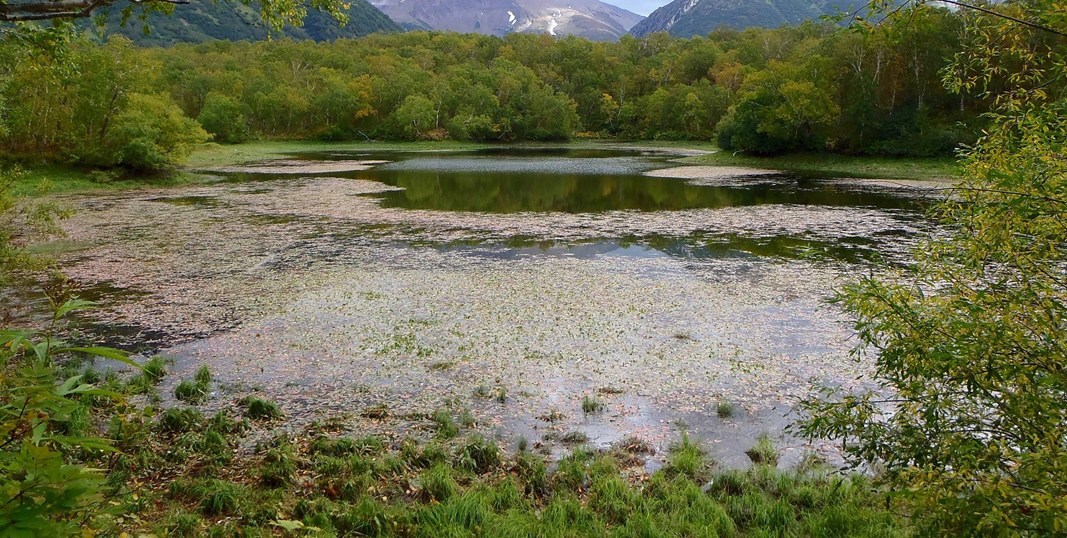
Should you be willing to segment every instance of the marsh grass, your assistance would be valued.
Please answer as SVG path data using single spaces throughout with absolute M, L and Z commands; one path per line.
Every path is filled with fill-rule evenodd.
M 736 410 L 734 404 L 726 401 L 722 401 L 717 404 L 716 408 L 716 412 L 718 417 L 724 419 L 732 418 L 734 415 Z
M 279 407 L 275 403 L 262 399 L 249 397 L 242 399 L 240 403 L 245 406 L 245 416 L 251 420 L 274 420 L 282 417 L 282 413 Z
M 441 439 L 450 439 L 456 437 L 459 432 L 459 428 L 451 414 L 446 410 L 441 409 L 435 412 L 431 418 L 434 424 L 436 436 Z
M 334 437 L 312 432 L 273 438 L 258 444 L 252 454 L 241 455 L 231 449 L 245 430 L 225 412 L 210 419 L 184 423 L 188 430 L 174 438 L 167 450 L 192 450 L 172 463 L 163 463 L 147 448 L 122 456 L 137 462 L 124 468 L 147 465 L 172 478 L 139 492 L 145 497 L 135 526 L 124 530 L 161 536 L 279 536 L 280 524 L 319 528 L 281 535 L 416 537 L 487 536 L 562 536 L 606 538 L 707 536 L 746 538 L 768 536 L 907 537 L 905 523 L 886 509 L 886 497 L 862 476 L 843 477 L 817 467 L 785 472 L 762 464 L 747 470 L 718 471 L 699 443 L 685 436 L 671 446 L 666 467 L 652 474 L 635 474 L 620 454 L 645 453 L 648 444 L 634 437 L 605 452 L 577 445 L 554 466 L 538 454 L 522 451 L 509 457 L 491 440 L 478 436 L 426 443 L 409 438 L 393 443 L 379 437 Z M 232 462 L 206 466 L 190 462 L 217 450 L 235 454 Z
M 175 398 L 181 401 L 193 404 L 203 402 L 207 397 L 207 393 L 206 388 L 193 382 L 186 380 L 182 380 L 175 388 L 174 392 Z
M 155 392 L 156 386 L 160 383 L 167 372 L 167 367 L 172 361 L 161 356 L 154 356 L 145 362 L 142 366 L 142 370 L 130 378 L 126 384 L 126 392 L 129 394 L 151 394 Z
M 754 464 L 776 466 L 780 455 L 767 434 L 761 434 L 753 447 L 746 451 L 746 454 Z
M 592 414 L 597 414 L 601 413 L 606 409 L 606 405 L 600 400 L 596 396 L 584 395 L 582 399 L 581 405 L 583 413 L 587 415 Z

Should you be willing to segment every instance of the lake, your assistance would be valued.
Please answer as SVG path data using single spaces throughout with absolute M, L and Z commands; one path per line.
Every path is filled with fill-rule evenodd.
M 174 405 L 173 387 L 207 364 L 218 381 L 204 411 L 222 408 L 249 393 L 277 401 L 289 419 L 272 427 L 294 432 L 314 420 L 333 420 L 356 433 L 377 433 L 392 438 L 431 435 L 428 415 L 441 409 L 474 417 L 476 430 L 514 446 L 521 435 L 545 453 L 561 453 L 566 432 L 581 431 L 598 447 L 636 435 L 662 450 L 684 431 L 708 444 L 714 457 L 729 466 L 743 466 L 755 436 L 767 432 L 783 451 L 784 466 L 813 451 L 833 459 L 832 447 L 793 438 L 784 433 L 797 399 L 809 394 L 814 383 L 847 386 L 866 384 L 871 362 L 850 358 L 851 325 L 824 299 L 848 277 L 869 272 L 875 259 L 902 265 L 917 237 L 935 230 L 923 214 L 933 198 L 930 190 L 882 182 L 768 170 L 681 168 L 670 151 L 496 149 L 470 152 L 343 152 L 295 154 L 276 162 L 221 168 L 211 182 L 188 187 L 60 197 L 79 212 L 63 223 L 70 236 L 53 245 L 64 270 L 88 297 L 105 303 L 84 328 L 105 342 L 175 358 L 175 365 L 162 386 L 165 405 Z M 583 397 L 604 403 L 603 412 L 583 413 Z M 716 414 L 723 401 L 736 409 L 730 418 Z

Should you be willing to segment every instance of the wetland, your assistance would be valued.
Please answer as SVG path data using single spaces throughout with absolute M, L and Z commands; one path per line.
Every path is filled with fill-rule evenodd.
M 207 413 L 252 394 L 271 398 L 288 417 L 277 429 L 296 431 L 315 420 L 345 421 L 352 430 L 395 438 L 424 430 L 428 417 L 441 408 L 473 417 L 476 429 L 509 443 L 526 438 L 547 453 L 562 454 L 569 433 L 580 432 L 599 448 L 636 435 L 661 451 L 684 432 L 707 443 L 714 459 L 739 468 L 758 435 L 770 434 L 788 466 L 810 451 L 834 460 L 831 447 L 788 436 L 794 403 L 818 385 L 867 386 L 871 362 L 850 356 L 853 330 L 847 319 L 824 301 L 844 278 L 872 271 L 875 259 L 903 265 L 918 238 L 938 231 L 924 215 L 943 183 L 899 182 L 734 166 L 688 166 L 677 150 L 536 148 L 441 151 L 369 151 L 359 148 L 319 152 L 295 151 L 281 159 L 202 169 L 211 181 L 180 187 L 56 195 L 55 199 L 76 212 L 62 223 L 68 237 L 48 247 L 85 296 L 107 305 L 83 320 L 83 329 L 105 343 L 175 360 L 161 388 L 164 405 L 174 405 L 174 387 L 206 364 L 215 378 L 210 397 L 198 406 Z

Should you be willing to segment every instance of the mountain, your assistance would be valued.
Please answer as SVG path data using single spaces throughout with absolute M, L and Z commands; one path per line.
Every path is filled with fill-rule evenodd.
M 597 0 L 371 0 L 372 4 L 408 29 L 440 30 L 462 32 L 472 32 L 502 36 L 514 32 L 560 35 L 572 34 L 595 40 L 616 40 L 642 19 L 639 15 Z
M 199 43 L 214 40 L 254 41 L 268 38 L 267 28 L 256 9 L 237 2 L 202 0 L 190 0 L 189 4 L 176 6 L 172 15 L 152 13 L 147 16 L 149 35 L 144 34 L 145 22 L 136 18 L 137 8 L 124 27 L 120 25 L 122 9 L 129 5 L 124 2 L 111 6 L 104 29 L 107 35 L 122 35 L 143 46 L 168 46 L 178 43 Z M 301 28 L 286 25 L 281 34 L 274 34 L 274 38 L 289 37 L 298 40 L 330 41 L 340 38 L 360 37 L 377 31 L 388 32 L 405 31 L 402 27 L 365 0 L 346 0 L 350 4 L 348 23 L 343 27 L 329 15 L 310 8 Z M 88 31 L 95 31 L 91 23 L 86 23 Z
M 655 32 L 667 31 L 674 36 L 687 38 L 697 35 L 706 35 L 723 25 L 739 29 L 755 26 L 773 28 L 786 24 L 797 24 L 806 19 L 815 19 L 822 15 L 837 13 L 837 6 L 843 3 L 827 0 L 676 0 L 656 10 L 645 19 L 631 28 L 630 33 L 639 37 Z

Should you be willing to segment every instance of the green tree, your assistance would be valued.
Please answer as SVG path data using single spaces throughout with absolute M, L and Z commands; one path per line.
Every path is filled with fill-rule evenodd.
M 225 143 L 238 143 L 247 140 L 248 136 L 246 117 L 242 112 L 239 104 L 228 96 L 217 92 L 209 92 L 197 120 L 206 132 L 212 135 L 214 141 Z
M 151 172 L 167 170 L 175 166 L 188 155 L 193 145 L 207 140 L 208 136 L 198 123 L 184 116 L 179 108 L 165 96 L 134 94 L 130 96 L 130 107 L 116 119 L 116 124 L 108 136 L 107 144 L 115 150 L 113 156 L 115 165 L 120 165 L 136 171 Z
M 435 127 L 436 110 L 432 102 L 424 96 L 416 94 L 408 96 L 394 114 L 395 120 L 403 136 L 411 140 L 417 140 L 427 131 Z
M 846 311 L 856 317 L 862 352 L 874 355 L 877 390 L 846 393 L 829 390 L 825 397 L 806 402 L 802 432 L 842 440 L 845 453 L 855 462 L 883 468 L 884 478 L 906 496 L 921 529 L 933 536 L 1061 536 L 1067 533 L 1067 299 L 1067 227 L 1064 220 L 1067 197 L 1067 114 L 1067 14 L 1053 3 L 1039 1 L 1001 5 L 996 14 L 967 12 L 969 32 L 965 48 L 946 72 L 946 84 L 955 91 L 978 91 L 994 103 L 987 132 L 964 156 L 965 176 L 954 197 L 939 209 L 951 236 L 926 239 L 917 251 L 917 263 L 907 270 L 861 280 L 844 288 L 838 298 Z

